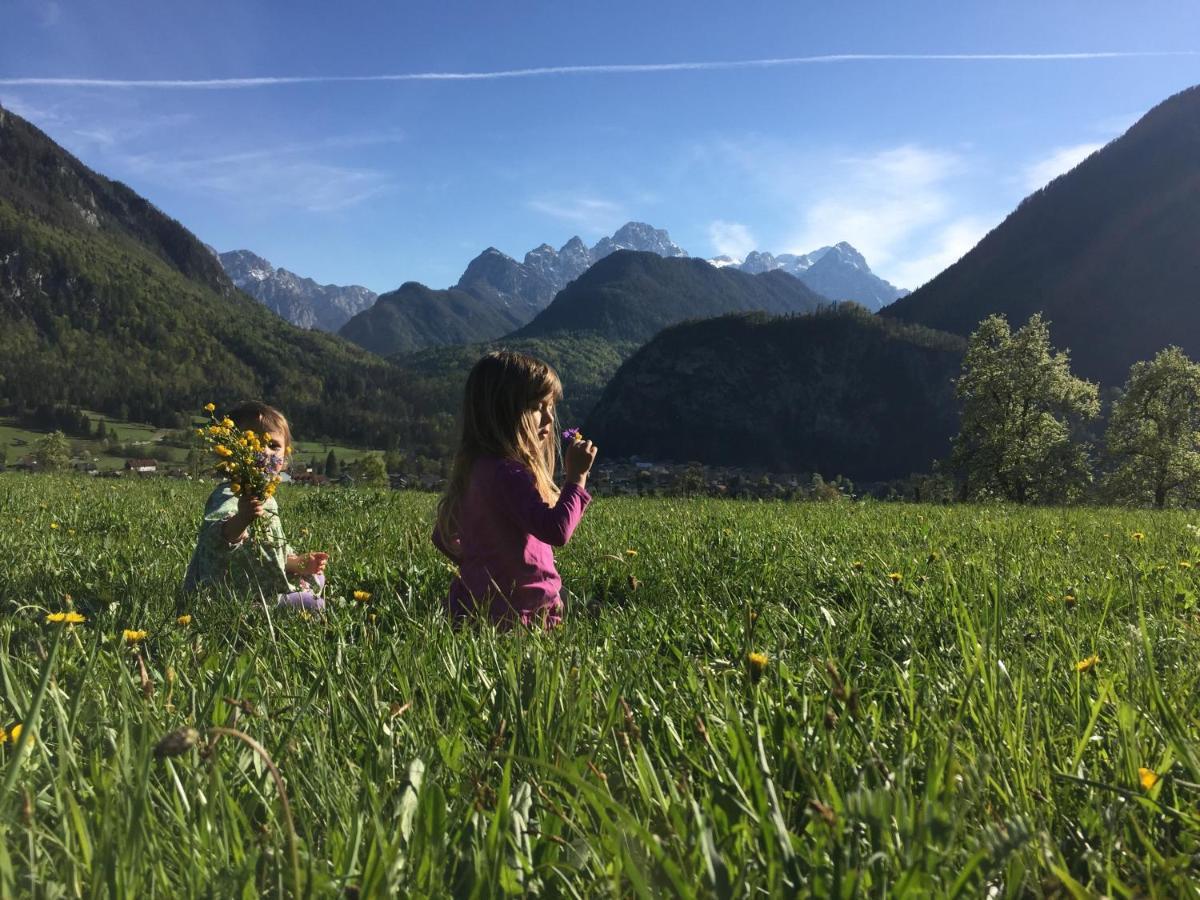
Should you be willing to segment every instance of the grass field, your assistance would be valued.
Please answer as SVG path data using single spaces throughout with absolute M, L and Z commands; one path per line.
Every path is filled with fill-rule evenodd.
M 559 563 L 574 600 L 566 626 L 551 634 L 451 629 L 438 610 L 451 574 L 428 543 L 433 495 L 290 488 L 279 492 L 285 527 L 297 548 L 331 551 L 330 610 L 314 619 L 228 601 L 186 608 L 191 624 L 178 624 L 176 597 L 204 497 L 204 486 L 160 480 L 134 482 L 0 475 L 0 715 L 3 726 L 24 723 L 19 744 L 0 745 L 0 895 L 107 896 L 409 895 L 680 896 L 1196 896 L 1200 867 L 1200 610 L 1196 607 L 1200 550 L 1190 514 L 1135 511 L 597 499 Z M 186 725 L 199 730 L 198 745 L 156 760 L 155 743 Z M 88 619 L 73 627 L 43 621 L 71 604 Z M 122 630 L 146 630 L 146 640 L 128 647 Z M 767 656 L 759 679 L 747 654 Z

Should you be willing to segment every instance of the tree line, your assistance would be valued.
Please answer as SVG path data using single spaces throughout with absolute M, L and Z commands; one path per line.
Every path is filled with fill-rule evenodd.
M 1047 322 L 1037 313 L 1014 332 L 1002 314 L 985 319 L 971 336 L 955 391 L 962 405 L 960 431 L 954 440 L 948 466 L 962 500 L 1002 499 L 1018 503 L 1065 503 L 1088 497 L 1104 502 L 1149 505 L 1159 508 L 1194 504 L 1200 500 L 1200 366 L 1174 345 L 1161 350 L 1152 360 L 1136 362 L 1109 405 L 1102 451 L 1097 451 L 1091 426 L 1100 418 L 1101 408 L 1098 385 L 1071 375 L 1069 353 L 1051 348 Z

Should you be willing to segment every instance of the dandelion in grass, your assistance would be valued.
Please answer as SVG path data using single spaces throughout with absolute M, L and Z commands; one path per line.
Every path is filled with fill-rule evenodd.
M 191 624 L 193 620 L 192 614 L 185 614 L 177 617 L 176 621 L 180 625 L 187 626 Z
M 1068 593 L 1063 596 L 1063 603 L 1069 608 L 1075 607 L 1077 600 L 1076 595 Z
M 1145 533 L 1138 531 L 1136 531 L 1131 533 L 1131 539 L 1136 542 L 1142 542 L 1145 538 Z
M 50 525 L 51 530 L 56 530 L 60 528 L 59 523 L 53 521 Z
M 1160 776 L 1153 770 L 1145 767 L 1140 767 L 1138 771 L 1139 775 L 1139 780 L 1143 788 L 1148 791 L 1152 789 L 1160 780 Z
M 893 584 L 899 584 L 903 579 L 903 574 L 899 572 L 892 572 L 887 575 Z
M 627 549 L 625 552 L 626 556 L 631 557 L 635 557 L 638 555 L 638 551 L 634 549 Z
M 853 561 L 851 565 L 852 570 L 856 572 L 861 572 L 865 567 L 864 562 L 860 561 Z
M 123 632 L 123 637 L 127 645 L 136 646 L 145 640 L 148 636 L 148 632 L 144 630 L 137 630 L 125 629 Z
M 1100 660 L 1098 655 L 1092 655 L 1079 661 L 1074 665 L 1077 672 L 1082 673 L 1090 671 L 1098 664 Z
M 1178 563 L 1178 567 L 1182 570 L 1190 570 L 1192 567 L 1192 563 L 1187 560 L 1182 560 Z
M 61 612 L 48 613 L 45 618 L 46 623 L 60 623 L 70 625 L 82 623 L 86 620 L 86 617 L 74 611 L 59 611 Z
M 355 590 L 353 593 L 353 599 L 358 602 L 364 603 L 369 601 L 372 596 L 370 592 L 363 590 Z
M 748 671 L 752 682 L 757 682 L 765 672 L 769 664 L 769 658 L 765 653 L 757 652 L 751 652 L 747 654 L 746 661 Z

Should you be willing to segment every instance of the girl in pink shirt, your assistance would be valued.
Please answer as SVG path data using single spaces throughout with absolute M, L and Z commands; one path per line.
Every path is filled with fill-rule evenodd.
M 562 619 L 561 581 L 554 563 L 553 547 L 564 545 L 570 538 L 591 499 L 585 484 L 598 449 L 574 433 L 564 453 L 564 484 L 560 491 L 553 480 L 558 445 L 554 409 L 562 394 L 561 383 L 551 366 L 524 354 L 496 350 L 475 364 L 467 380 L 463 409 L 462 436 L 447 489 L 438 506 L 433 544 L 460 568 L 446 600 L 449 613 L 456 621 L 485 613 L 494 624 L 556 626 Z

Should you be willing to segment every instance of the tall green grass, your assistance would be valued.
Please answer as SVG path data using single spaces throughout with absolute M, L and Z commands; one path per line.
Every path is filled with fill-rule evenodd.
M 329 611 L 316 618 L 229 601 L 178 609 L 176 591 L 191 548 L 206 486 L 155 480 L 124 483 L 12 475 L 0 477 L 0 726 L 25 723 L 20 744 L 0 746 L 0 894 L 60 896 L 243 896 L 336 894 L 618 896 L 1195 896 L 1200 875 L 1200 612 L 1196 605 L 1200 550 L 1187 514 L 1134 511 L 598 499 L 558 561 L 572 600 L 566 626 L 551 634 L 451 628 L 439 611 L 451 574 L 428 542 L 433 496 L 294 488 L 279 493 L 286 529 L 297 547 L 331 551 Z M 161 737 L 191 725 L 201 739 L 178 756 L 154 753 Z M 73 628 L 45 623 L 45 613 L 74 607 L 89 618 Z M 759 680 L 745 661 L 751 651 L 770 659 Z M 271 765 L 282 775 L 294 830 L 289 827 Z M 124 628 L 149 632 L 135 650 L 125 644 Z

